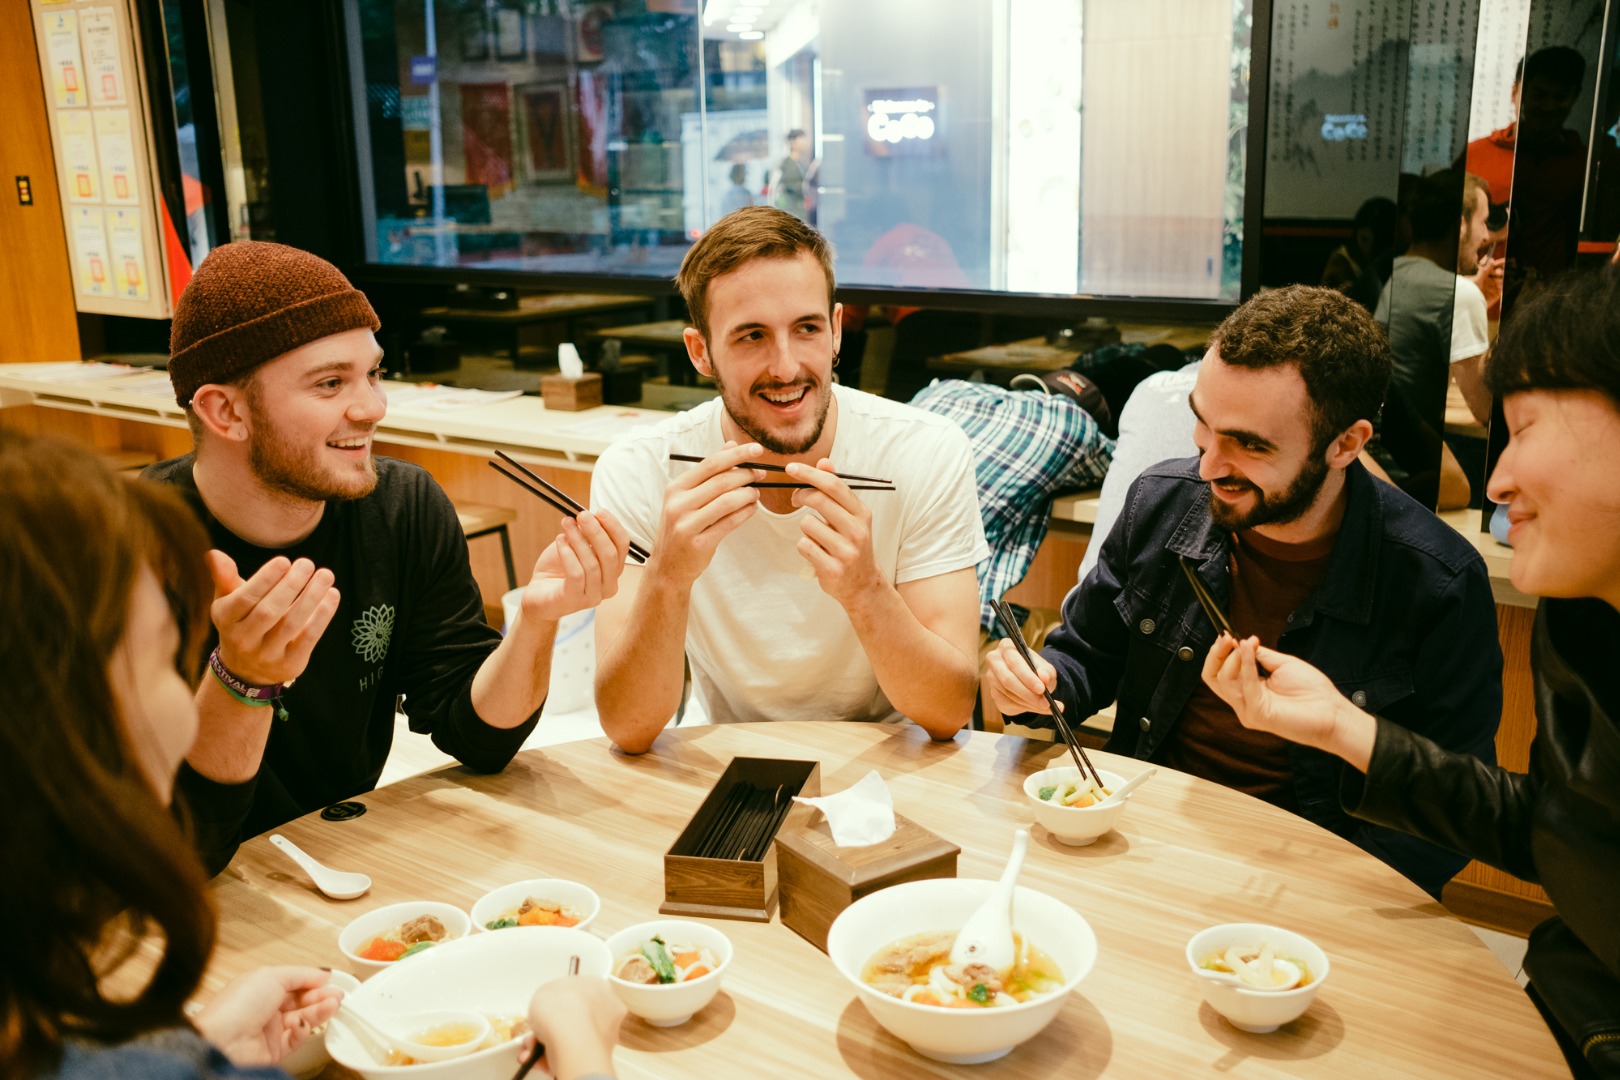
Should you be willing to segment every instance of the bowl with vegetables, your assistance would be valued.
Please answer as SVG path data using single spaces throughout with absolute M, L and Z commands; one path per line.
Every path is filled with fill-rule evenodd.
M 472 925 L 466 912 L 450 904 L 435 901 L 415 900 L 383 906 L 364 913 L 349 923 L 339 934 L 338 944 L 355 974 L 362 980 L 394 964 L 446 943 L 466 937 Z
M 1118 825 L 1131 796 L 1109 802 L 1106 797 L 1125 783 L 1125 778 L 1106 770 L 1098 770 L 1102 782 L 1100 789 L 1095 781 L 1072 765 L 1051 767 L 1033 774 L 1024 781 L 1023 790 L 1037 821 L 1061 843 L 1071 846 L 1086 846 Z
M 1235 923 L 1213 926 L 1193 936 L 1186 947 L 1186 961 L 1202 987 L 1205 1000 L 1233 1026 L 1251 1033 L 1268 1033 L 1304 1014 L 1330 971 L 1328 957 L 1316 944 L 1298 933 L 1265 924 Z
M 724 972 L 734 954 L 728 937 L 707 924 L 681 920 L 659 920 L 634 925 L 608 938 L 606 944 L 613 961 L 608 981 L 628 1011 L 652 1025 L 662 1027 L 678 1026 L 709 1003 L 719 991 Z
M 586 929 L 600 911 L 600 899 L 592 889 L 580 883 L 562 879 L 538 878 L 511 883 L 488 892 L 473 905 L 470 916 L 476 933 L 522 926 L 541 926 Z

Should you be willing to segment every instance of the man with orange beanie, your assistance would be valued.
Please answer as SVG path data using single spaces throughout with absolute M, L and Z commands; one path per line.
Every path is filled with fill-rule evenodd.
M 487 625 L 454 508 L 431 476 L 417 466 L 372 455 L 374 433 L 386 410 L 376 316 L 368 301 L 332 264 L 305 252 L 272 243 L 237 242 L 214 249 L 179 299 L 171 331 L 170 378 L 194 434 L 195 452 L 150 467 L 147 476 L 177 485 L 196 507 L 213 538 L 215 648 L 197 697 L 200 731 L 181 776 L 206 861 L 220 870 L 242 839 L 375 786 L 392 743 L 396 697 L 403 693 L 411 727 L 472 768 L 494 772 L 504 767 L 533 728 L 545 695 L 557 620 L 614 594 L 629 542 L 624 528 L 605 511 L 570 520 L 536 563 L 516 621 L 504 639 Z

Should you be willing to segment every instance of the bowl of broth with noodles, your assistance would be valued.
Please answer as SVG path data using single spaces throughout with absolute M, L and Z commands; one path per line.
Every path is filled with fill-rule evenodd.
M 995 1060 L 1041 1032 L 1060 1011 L 1069 994 L 1091 970 L 1097 955 L 1096 939 L 1087 921 L 1063 901 L 1020 885 L 1014 896 L 1015 964 L 999 972 L 980 965 L 951 965 L 950 952 L 957 932 L 996 884 L 990 880 L 934 879 L 900 884 L 862 897 L 843 911 L 829 929 L 827 953 L 880 1025 L 924 1056 L 947 1063 L 964 1064 Z

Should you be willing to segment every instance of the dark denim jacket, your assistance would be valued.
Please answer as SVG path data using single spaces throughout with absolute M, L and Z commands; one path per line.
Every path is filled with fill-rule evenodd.
M 1502 660 L 1488 575 L 1480 554 L 1430 511 L 1354 463 L 1346 473 L 1348 505 L 1321 587 L 1292 615 L 1277 647 L 1319 667 L 1356 705 L 1453 749 L 1494 764 L 1494 738 L 1500 717 Z M 1229 601 L 1229 534 L 1213 524 L 1208 511 L 1210 493 L 1193 460 L 1168 461 L 1145 471 L 1132 486 L 1093 571 L 1063 602 L 1063 626 L 1049 636 L 1042 654 L 1059 670 L 1057 694 L 1069 716 L 1087 717 L 1117 699 L 1119 708 L 1108 751 L 1150 760 L 1172 734 L 1216 635 L 1177 563 L 1182 554 L 1196 561 L 1199 574 L 1223 609 Z M 1295 746 L 1291 754 L 1296 801 L 1302 816 L 1365 848 L 1435 896 L 1467 860 L 1433 844 L 1352 818 L 1339 804 L 1339 780 L 1347 765 L 1326 753 Z

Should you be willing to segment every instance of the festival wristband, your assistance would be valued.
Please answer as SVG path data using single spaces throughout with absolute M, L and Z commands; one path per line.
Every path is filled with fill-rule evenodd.
M 250 683 L 231 672 L 223 663 L 217 645 L 208 658 L 209 669 L 231 696 L 241 703 L 250 706 L 276 705 L 278 719 L 286 719 L 288 714 L 280 699 L 283 691 L 292 682 L 263 685 Z

